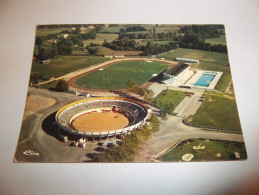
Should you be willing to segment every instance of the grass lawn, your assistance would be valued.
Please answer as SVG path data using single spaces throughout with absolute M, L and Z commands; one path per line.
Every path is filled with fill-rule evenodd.
M 83 41 L 84 44 L 90 45 L 90 43 L 96 44 L 98 45 L 102 45 L 105 39 L 106 40 L 109 42 L 113 42 L 111 41 L 118 39 L 118 36 L 120 35 L 116 34 L 112 34 L 102 33 L 98 33 L 97 32 L 96 37 L 95 39 L 91 39 Z
M 89 55 L 89 52 L 87 51 L 73 50 L 72 49 L 72 54 L 75 55 Z
M 235 129 L 239 131 L 241 131 L 241 127 L 236 103 L 234 96 L 227 95 L 222 93 L 207 92 L 203 95 L 207 97 L 206 98 L 199 109 L 194 116 L 190 116 L 190 118 L 188 118 L 188 122 L 194 125 L 205 126 L 215 127 L 218 128 Z
M 139 86 L 151 79 L 153 74 L 157 74 L 168 68 L 167 64 L 160 62 L 153 62 L 149 63 L 141 61 L 125 61 L 123 62 L 119 62 L 112 65 L 108 67 L 104 68 L 104 70 L 99 70 L 86 75 L 79 78 L 75 81 L 77 85 L 92 89 L 113 89 L 111 90 L 120 89 L 126 89 L 126 84 L 129 79 L 134 80 Z M 109 82 L 107 81 L 109 76 Z
M 117 33 L 121 30 L 119 29 L 126 29 L 126 26 L 124 25 L 117 25 L 119 26 L 114 26 L 102 27 L 100 31 L 98 32 L 116 33 Z
M 220 37 L 216 38 L 208 38 L 204 41 L 207 43 L 209 43 L 213 45 L 219 44 L 226 45 L 226 39 L 225 35 L 220 35 Z
M 191 49 L 189 49 L 179 48 L 174 50 L 158 55 L 158 57 L 163 58 L 174 60 L 177 57 L 193 59 L 197 59 L 200 60 L 200 64 L 193 64 L 192 63 L 191 68 L 196 69 L 207 70 L 224 72 L 221 78 L 217 84 L 215 89 L 220 91 L 225 92 L 226 89 L 229 83 L 232 79 L 231 75 L 230 68 L 229 66 L 226 66 L 226 64 L 229 64 L 228 57 L 228 55 L 223 53 L 213 52 Z
M 173 103 L 175 109 L 180 103 L 181 103 L 186 96 L 186 93 L 182 91 L 168 90 L 164 90 L 159 94 L 158 95 L 158 104 L 161 108 L 165 108 L 171 103 Z M 157 98 L 153 98 L 153 103 L 157 104 Z
M 52 77 L 58 77 L 71 72 L 99 63 L 106 61 L 107 59 L 102 57 L 96 56 L 58 56 L 60 57 L 52 58 L 49 64 L 40 64 L 37 62 L 33 62 L 32 67 L 32 72 L 36 71 L 37 72 L 41 75 L 42 75 L 44 79 L 48 79 Z
M 184 140 L 185 143 L 181 142 L 178 146 L 162 156 L 158 158 L 158 160 L 170 162 L 171 161 L 183 161 L 182 158 L 183 155 L 189 153 L 193 155 L 194 156 L 192 160 L 193 161 L 207 161 L 236 160 L 235 156 L 235 152 L 238 152 L 240 155 L 240 159 L 244 160 L 245 159 L 247 158 L 247 152 L 246 154 L 245 144 L 240 142 L 222 141 L 217 141 L 205 139 L 190 139 L 188 140 Z M 197 150 L 193 149 L 194 146 L 198 146 L 200 143 L 201 144 L 200 146 L 205 146 L 205 148 L 203 149 Z M 215 156 L 218 152 L 222 155 L 219 157 Z

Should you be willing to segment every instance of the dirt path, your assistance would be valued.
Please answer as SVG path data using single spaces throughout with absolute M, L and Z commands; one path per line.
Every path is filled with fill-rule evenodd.
M 24 111 L 23 120 L 29 116 L 45 108 L 49 107 L 57 102 L 56 101 L 56 100 L 52 98 L 42 97 L 44 96 L 33 95 L 29 95 L 26 100 L 25 110 Z
M 231 86 L 232 80 L 231 80 L 228 85 L 225 91 L 225 93 L 229 93 L 230 88 Z

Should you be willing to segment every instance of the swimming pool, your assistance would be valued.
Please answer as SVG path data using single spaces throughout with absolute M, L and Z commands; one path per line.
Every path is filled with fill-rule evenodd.
M 211 81 L 213 80 L 217 73 L 203 73 L 203 75 L 196 81 L 194 85 L 197 86 L 207 87 L 209 86 Z

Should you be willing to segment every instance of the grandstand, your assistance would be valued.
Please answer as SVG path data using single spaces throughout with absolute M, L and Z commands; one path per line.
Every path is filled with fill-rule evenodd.
M 120 135 L 133 130 L 144 124 L 147 118 L 148 112 L 145 106 L 140 103 L 136 101 L 124 98 L 116 97 L 102 97 L 98 98 L 90 98 L 78 101 L 70 104 L 60 109 L 56 114 L 56 121 L 59 127 L 64 130 L 70 133 L 90 137 L 103 137 Z M 75 124 L 78 119 L 82 117 L 86 117 L 90 115 L 96 119 L 102 117 L 101 113 L 114 113 L 120 114 L 128 120 L 127 125 L 123 126 L 122 128 L 116 129 L 116 124 L 112 124 L 115 129 L 110 130 L 104 129 L 98 129 L 98 127 L 88 130 L 83 131 L 75 128 Z M 86 128 L 87 130 L 87 124 L 85 124 Z M 92 123 L 96 123 L 93 120 Z M 120 122 L 118 118 L 118 123 Z

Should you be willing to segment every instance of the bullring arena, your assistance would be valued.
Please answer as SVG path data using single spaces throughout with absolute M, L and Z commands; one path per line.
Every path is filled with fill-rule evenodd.
M 125 134 L 135 129 L 144 124 L 148 116 L 148 110 L 145 106 L 138 102 L 129 99 L 117 97 L 100 97 L 98 98 L 90 98 L 78 101 L 72 103 L 67 105 L 59 110 L 56 114 L 55 118 L 58 125 L 61 129 L 72 134 L 79 135 L 83 137 L 100 137 L 98 138 L 105 137 L 114 136 L 118 135 Z

